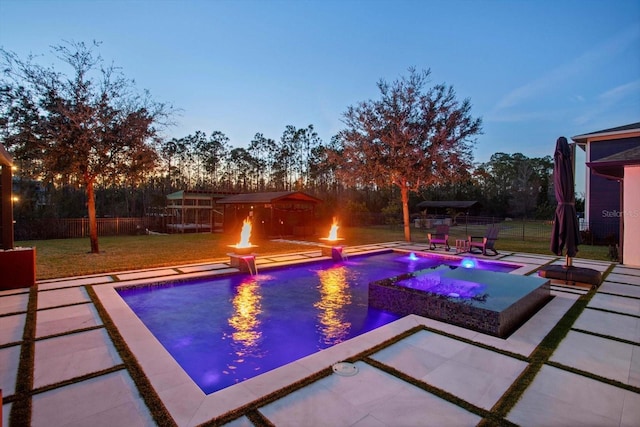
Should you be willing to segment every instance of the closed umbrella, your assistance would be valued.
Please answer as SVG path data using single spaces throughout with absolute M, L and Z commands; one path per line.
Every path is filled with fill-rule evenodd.
M 566 249 L 566 267 L 570 267 L 572 263 L 571 258 L 576 256 L 578 250 L 578 246 L 581 242 L 577 216 L 575 206 L 575 197 L 573 168 L 570 147 L 565 137 L 559 137 L 557 141 L 554 156 L 554 180 L 555 196 L 558 204 L 555 211 L 554 223 L 551 236 L 551 243 L 550 248 L 553 253 L 559 256 L 563 255 L 563 249 Z

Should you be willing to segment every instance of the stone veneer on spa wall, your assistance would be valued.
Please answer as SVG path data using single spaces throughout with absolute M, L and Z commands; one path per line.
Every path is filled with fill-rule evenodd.
M 401 315 L 414 314 L 431 318 L 503 338 L 507 337 L 551 299 L 549 279 L 458 267 L 453 269 L 446 266 L 433 269 L 420 271 L 369 283 L 369 305 L 374 308 L 386 310 Z

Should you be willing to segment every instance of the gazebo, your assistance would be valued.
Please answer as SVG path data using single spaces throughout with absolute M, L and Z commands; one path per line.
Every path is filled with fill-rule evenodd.
M 308 236 L 315 234 L 315 207 L 321 200 L 305 193 L 297 191 L 283 191 L 279 192 L 250 193 L 234 195 L 219 200 L 215 203 L 224 207 L 224 214 L 223 231 L 238 232 L 245 218 L 251 218 L 253 225 L 253 230 L 257 235 L 262 237 L 283 235 Z
M 167 195 L 167 210 L 169 214 L 169 219 L 167 223 L 167 228 L 169 232 L 213 232 L 222 225 L 222 212 L 215 209 L 216 202 L 221 199 L 233 194 L 238 194 L 231 192 L 215 192 L 195 190 L 181 190 Z

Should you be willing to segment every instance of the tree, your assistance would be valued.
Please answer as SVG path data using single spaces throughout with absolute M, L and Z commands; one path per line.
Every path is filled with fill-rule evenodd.
M 219 174 L 225 160 L 228 155 L 229 147 L 229 139 L 222 131 L 214 131 L 211 134 L 205 146 L 201 147 L 201 153 L 204 157 L 204 161 L 205 169 L 209 175 L 209 182 L 215 187 L 219 180 Z
M 485 208 L 496 214 L 529 215 L 537 209 L 542 208 L 549 203 L 549 180 L 553 167 L 553 160 L 549 155 L 542 158 L 529 158 L 520 153 L 510 154 L 499 152 L 493 154 L 488 162 L 478 166 L 476 173 L 477 181 L 481 186 L 485 200 Z
M 256 133 L 254 137 L 251 141 L 248 149 L 253 159 L 253 169 L 251 174 L 255 177 L 256 181 L 255 187 L 256 191 L 264 191 L 267 186 L 267 181 L 266 179 L 270 174 L 274 156 L 276 149 L 276 143 L 273 139 L 267 138 L 261 133 Z
M 408 77 L 403 77 L 390 84 L 381 79 L 377 85 L 381 95 L 379 100 L 370 100 L 349 107 L 342 117 L 347 128 L 340 132 L 341 147 L 339 156 L 333 156 L 333 161 L 339 165 L 337 172 L 341 178 L 356 185 L 384 187 L 391 185 L 399 187 L 401 196 L 405 239 L 410 242 L 409 203 L 409 194 L 427 186 L 449 181 L 456 181 L 460 176 L 460 171 L 471 168 L 473 137 L 481 132 L 481 119 L 470 117 L 471 105 L 469 99 L 459 102 L 452 87 L 441 84 L 426 89 L 431 70 L 419 72 L 410 67 Z
M 24 123 L 11 116 L 6 117 L 4 140 L 9 148 L 17 152 L 27 152 L 39 162 L 39 177 L 54 183 L 58 181 L 77 184 L 86 191 L 92 253 L 99 253 L 95 197 L 95 185 L 101 179 L 139 175 L 140 171 L 154 168 L 157 156 L 152 148 L 157 136 L 158 126 L 163 125 L 172 112 L 169 106 L 152 101 L 148 93 L 135 94 L 133 82 L 125 78 L 114 65 L 105 66 L 101 57 L 93 52 L 100 44 L 71 43 L 53 47 L 53 52 L 60 61 L 71 67 L 72 74 L 67 76 L 51 67 L 44 67 L 33 62 L 33 56 L 24 61 L 12 53 L 0 50 L 4 72 L 1 84 L 3 91 L 1 111 L 25 110 L 30 112 L 30 121 Z M 29 133 L 29 138 L 20 139 L 18 134 Z

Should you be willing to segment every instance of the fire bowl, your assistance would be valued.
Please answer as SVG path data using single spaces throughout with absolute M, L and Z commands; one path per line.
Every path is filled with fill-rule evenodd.
M 229 245 L 229 246 L 232 250 L 234 254 L 241 255 L 247 255 L 251 253 L 252 253 L 253 249 L 257 247 L 257 245 L 242 246 L 234 245 Z
M 318 239 L 328 244 L 334 245 L 344 240 L 344 238 L 328 239 L 330 238 L 322 238 Z

